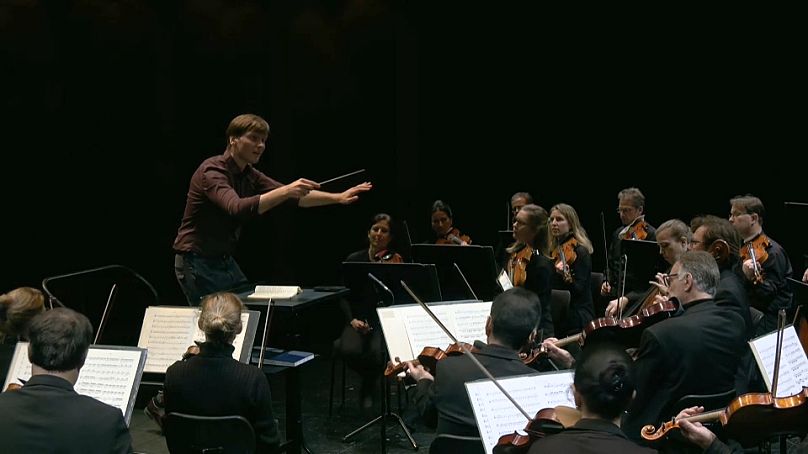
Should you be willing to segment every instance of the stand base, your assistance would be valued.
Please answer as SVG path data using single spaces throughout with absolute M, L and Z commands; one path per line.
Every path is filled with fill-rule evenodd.
M 417 451 L 418 450 L 418 446 L 412 435 L 401 417 L 395 413 L 391 412 L 378 416 L 370 421 L 346 435 L 342 439 L 343 442 L 348 442 L 353 437 L 361 432 L 377 423 L 387 424 L 389 418 L 393 418 L 399 425 L 408 439 L 413 449 Z

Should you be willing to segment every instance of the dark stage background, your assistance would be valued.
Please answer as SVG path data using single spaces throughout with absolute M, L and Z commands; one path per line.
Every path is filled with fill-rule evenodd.
M 713 18 L 667 22 L 654 14 L 634 23 L 599 21 L 496 2 L 481 4 L 379 0 L 330 1 L 134 0 L 35 1 L 1 0 L 0 5 L 0 97 L 3 158 L 1 290 L 40 283 L 43 277 L 114 263 L 129 265 L 153 283 L 166 303 L 182 301 L 173 275 L 171 247 L 183 210 L 189 177 L 202 160 L 224 150 L 226 123 L 238 113 L 251 112 L 267 117 L 273 128 L 268 150 L 258 168 L 284 183 L 302 177 L 321 180 L 366 167 L 365 177 L 329 188 L 336 191 L 367 178 L 376 187 L 354 206 L 311 209 L 279 208 L 247 225 L 236 258 L 255 281 L 308 285 L 337 283 L 341 258 L 364 245 L 370 215 L 383 210 L 408 221 L 415 241 L 429 237 L 429 207 L 437 197 L 453 205 L 456 225 L 480 244 L 493 244 L 498 229 L 506 228 L 506 202 L 513 191 L 530 190 L 546 208 L 561 201 L 575 205 L 596 245 L 595 268 L 603 265 L 599 212 L 605 212 L 608 230 L 617 227 L 616 192 L 627 186 L 639 186 L 647 196 L 648 220 L 656 225 L 673 216 L 688 219 L 697 213 L 729 214 L 728 198 L 748 191 L 761 197 L 769 210 L 765 230 L 786 247 L 801 274 L 808 210 L 784 206 L 784 201 L 807 202 L 802 169 L 784 155 L 804 155 L 805 73 L 800 42 L 787 25 L 763 25 L 763 18 L 731 25 Z M 750 152 L 757 157 L 744 161 L 738 156 Z

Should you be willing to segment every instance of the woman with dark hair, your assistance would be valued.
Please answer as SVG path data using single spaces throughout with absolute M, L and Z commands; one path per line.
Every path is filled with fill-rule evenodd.
M 635 396 L 635 378 L 633 361 L 623 349 L 615 345 L 607 344 L 599 344 L 585 349 L 578 360 L 574 376 L 573 392 L 576 405 L 581 411 L 582 418 L 573 426 L 558 434 L 547 437 L 534 443 L 529 452 L 534 454 L 564 452 L 582 454 L 610 452 L 632 454 L 654 453 L 654 450 L 640 446 L 629 440 L 620 428 L 622 416 Z
M 360 396 L 361 407 L 367 409 L 373 406 L 372 396 L 379 375 L 384 368 L 381 345 L 381 333 L 375 309 L 376 305 L 375 295 L 356 294 L 350 296 L 349 301 L 344 299 L 340 302 L 346 323 L 341 335 L 334 343 L 334 352 L 345 361 L 347 365 L 357 372 L 361 376 Z M 385 213 L 378 213 L 372 219 L 372 223 L 367 234 L 368 246 L 349 255 L 344 261 L 348 262 L 402 263 L 402 258 L 393 247 L 395 240 L 394 222 L 391 216 Z
M 432 229 L 435 235 L 435 244 L 462 245 L 469 245 L 472 241 L 468 235 L 463 235 L 453 224 L 453 213 L 451 207 L 441 200 L 437 200 L 432 204 L 431 215 L 431 223 Z

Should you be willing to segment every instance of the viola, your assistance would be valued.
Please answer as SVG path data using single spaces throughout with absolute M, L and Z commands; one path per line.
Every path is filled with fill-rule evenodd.
M 574 425 L 577 421 L 581 419 L 581 415 L 578 410 L 564 406 L 558 406 L 554 408 L 547 408 L 539 410 L 534 418 L 530 420 L 523 430 L 525 434 L 515 432 L 501 436 L 493 449 L 493 454 L 518 454 L 527 453 L 533 442 L 546 436 L 561 432 L 563 430 Z
M 586 342 L 587 338 L 591 340 L 602 336 L 615 337 L 626 347 L 636 347 L 639 343 L 642 332 L 646 327 L 675 315 L 679 309 L 677 304 L 672 300 L 653 304 L 646 308 L 641 310 L 635 315 L 620 319 L 613 317 L 605 317 L 592 320 L 585 327 L 582 333 L 582 342 Z
M 571 234 L 568 239 L 556 247 L 551 253 L 551 258 L 555 263 L 556 270 L 562 274 L 565 283 L 572 283 L 574 279 L 569 266 L 577 259 L 577 255 L 574 249 L 578 246 L 578 242 Z
M 722 425 L 726 434 L 746 447 L 756 445 L 761 441 L 782 434 L 805 433 L 808 429 L 808 387 L 803 387 L 802 391 L 794 395 L 786 397 L 774 398 L 771 393 L 748 393 L 735 398 L 726 408 L 665 422 L 656 430 L 653 425 L 647 425 L 642 428 L 641 435 L 645 440 L 656 441 L 666 436 L 671 430 L 678 429 L 680 421 L 702 422 L 717 421 Z
M 470 351 L 477 352 L 476 347 L 466 343 L 455 343 L 448 346 L 445 350 L 435 347 L 425 347 L 415 360 L 411 361 L 414 365 L 421 365 L 433 374 L 436 369 L 437 362 L 447 357 L 463 355 L 463 345 Z M 394 363 L 390 361 L 387 366 L 384 373 L 385 377 L 391 377 L 399 374 L 407 369 L 405 362 Z
M 644 240 L 648 237 L 649 227 L 648 223 L 645 222 L 644 219 L 641 219 L 630 225 L 628 229 L 620 235 L 620 239 Z
M 525 244 L 525 247 L 519 251 L 511 254 L 510 260 L 508 264 L 508 269 L 513 285 L 519 287 L 524 285 L 527 277 L 526 267 L 534 254 L 534 249 Z
M 463 235 L 458 229 L 453 227 L 446 233 L 435 241 L 435 244 L 454 245 L 466 245 L 471 244 L 471 238 L 467 235 Z
M 754 283 L 759 284 L 763 282 L 764 278 L 761 266 L 764 263 L 768 260 L 768 256 L 767 249 L 770 245 L 770 241 L 766 235 L 761 233 L 754 239 L 743 246 L 740 250 L 740 252 L 742 263 L 748 260 L 752 260 L 754 275 Z

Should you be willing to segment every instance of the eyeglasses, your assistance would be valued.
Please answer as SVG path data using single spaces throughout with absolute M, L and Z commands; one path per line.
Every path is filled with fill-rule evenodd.
M 633 207 L 618 207 L 616 211 L 617 211 L 618 214 L 624 213 L 628 213 L 637 210 L 637 208 Z

